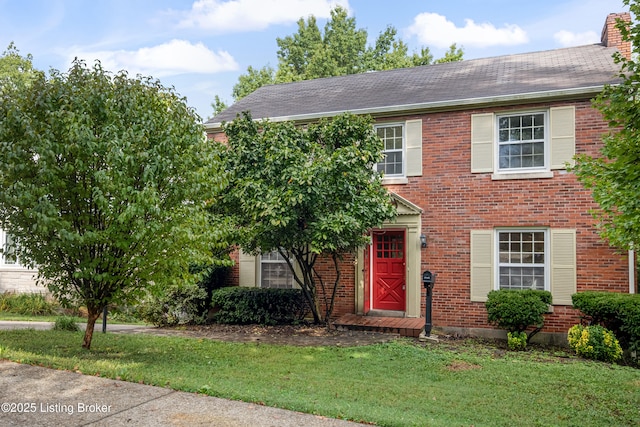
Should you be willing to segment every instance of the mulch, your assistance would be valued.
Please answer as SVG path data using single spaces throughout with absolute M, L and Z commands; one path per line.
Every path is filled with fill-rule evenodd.
M 399 338 L 399 335 L 364 331 L 348 331 L 329 329 L 325 326 L 305 325 L 282 325 L 274 326 L 212 324 L 210 325 L 199 325 L 164 328 L 145 328 L 128 332 L 170 336 L 179 336 L 233 342 L 274 344 L 298 346 L 357 346 L 388 342 Z

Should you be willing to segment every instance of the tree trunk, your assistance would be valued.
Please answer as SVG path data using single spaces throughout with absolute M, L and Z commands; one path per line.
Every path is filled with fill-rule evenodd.
M 87 323 L 85 331 L 82 347 L 88 350 L 90 349 L 94 330 L 95 323 L 100 315 L 100 310 L 96 308 L 88 308 L 88 312 Z

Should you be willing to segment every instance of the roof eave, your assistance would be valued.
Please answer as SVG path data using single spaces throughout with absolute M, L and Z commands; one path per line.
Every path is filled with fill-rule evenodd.
M 585 87 L 504 95 L 440 101 L 388 106 L 346 110 L 321 112 L 286 116 L 269 117 L 268 120 L 274 122 L 288 121 L 311 122 L 322 118 L 331 117 L 347 112 L 359 115 L 368 114 L 374 116 L 388 115 L 398 113 L 414 113 L 419 111 L 440 110 L 456 110 L 473 106 L 511 104 L 515 102 L 528 103 L 544 100 L 583 97 L 598 94 L 604 89 L 605 85 Z M 221 122 L 205 123 L 205 129 L 209 131 L 221 130 L 222 126 Z M 259 118 L 255 121 L 263 120 L 267 118 Z

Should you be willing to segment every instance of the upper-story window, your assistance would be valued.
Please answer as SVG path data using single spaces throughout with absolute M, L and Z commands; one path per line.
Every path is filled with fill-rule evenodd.
M 405 156 L 404 131 L 404 125 L 400 124 L 394 124 L 390 125 L 382 125 L 376 126 L 377 135 L 382 139 L 384 146 L 383 151 L 384 159 L 377 163 L 377 170 L 387 176 L 392 176 L 399 177 L 404 176 L 405 172 L 404 160 Z
M 471 114 L 471 173 L 492 173 L 492 179 L 525 179 L 552 178 L 555 170 L 561 170 L 572 164 L 576 151 L 576 114 L 574 105 L 552 107 L 547 110 Z
M 545 169 L 547 164 L 546 157 L 546 114 L 542 112 L 497 116 L 498 170 L 503 171 L 515 171 Z

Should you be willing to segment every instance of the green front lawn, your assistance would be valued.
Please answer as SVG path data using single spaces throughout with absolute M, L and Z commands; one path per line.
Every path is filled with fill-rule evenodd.
M 0 358 L 81 372 L 87 374 L 138 382 L 328 416 L 391 426 L 640 426 L 640 371 L 632 368 L 558 356 L 537 351 L 508 352 L 469 341 L 465 345 L 442 343 L 424 346 L 407 341 L 361 347 L 302 347 L 218 342 L 203 339 L 116 334 L 94 334 L 92 351 L 81 350 L 82 334 L 67 332 L 23 330 L 19 331 L 0 331 Z

